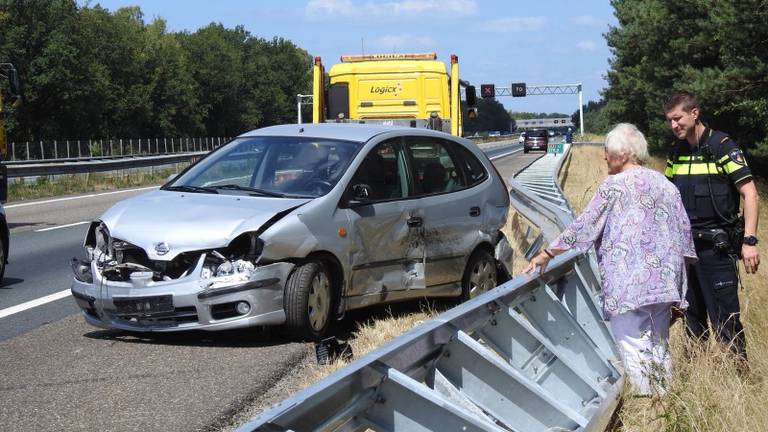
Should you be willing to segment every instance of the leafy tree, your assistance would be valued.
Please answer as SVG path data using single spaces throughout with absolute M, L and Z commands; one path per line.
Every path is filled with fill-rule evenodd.
M 604 99 L 598 102 L 590 101 L 582 107 L 585 124 L 585 131 L 593 133 L 604 134 L 608 132 L 612 126 L 611 122 L 609 121 L 605 107 L 606 103 Z M 580 119 L 579 112 L 577 109 L 570 117 L 573 124 L 576 130 L 580 130 Z
M 768 78 L 768 17 L 768 0 L 744 0 L 737 2 L 721 2 L 713 0 L 682 0 L 674 3 L 662 0 L 611 0 L 619 24 L 608 31 L 606 38 L 613 53 L 608 74 L 608 87 L 604 93 L 607 116 L 611 122 L 626 121 L 634 123 L 646 131 L 653 150 L 662 151 L 672 138 L 664 119 L 662 103 L 672 90 L 687 90 L 695 94 L 701 103 L 705 121 L 713 127 L 727 132 L 752 153 L 750 159 L 763 166 L 768 159 Z
M 75 0 L 0 0 L 0 62 L 12 62 L 26 86 L 26 102 L 8 122 L 11 140 L 114 138 L 119 137 L 154 137 L 172 135 L 206 135 L 233 136 L 246 130 L 271 124 L 295 121 L 295 94 L 308 92 L 311 80 L 311 57 L 306 51 L 284 39 L 265 40 L 253 36 L 241 26 L 229 29 L 219 24 L 211 24 L 193 33 L 168 31 L 164 20 L 158 18 L 147 24 L 139 7 L 127 7 L 111 12 L 99 6 L 79 6 Z

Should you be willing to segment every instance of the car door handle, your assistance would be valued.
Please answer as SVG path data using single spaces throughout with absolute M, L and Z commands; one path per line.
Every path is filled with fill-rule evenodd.
M 472 217 L 476 217 L 480 215 L 481 214 L 481 210 L 480 207 L 475 206 L 470 208 L 469 215 Z
M 407 221 L 407 225 L 410 227 L 421 227 L 423 224 L 423 219 L 420 217 L 410 217 Z

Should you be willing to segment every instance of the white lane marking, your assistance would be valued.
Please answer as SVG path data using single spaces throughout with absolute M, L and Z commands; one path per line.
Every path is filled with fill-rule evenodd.
M 516 149 L 518 150 L 510 151 L 510 152 L 499 155 L 494 156 L 489 158 L 491 161 L 498 159 L 517 153 L 518 153 L 523 150 L 521 149 Z
M 64 298 L 71 295 L 71 289 L 67 289 L 62 291 L 42 297 L 14 306 L 0 310 L 0 319 L 39 306 Z
M 109 195 L 115 194 L 132 192 L 141 191 L 159 188 L 159 186 L 150 186 L 152 187 L 147 187 L 132 189 L 121 190 L 101 193 L 91 194 L 79 196 L 54 199 L 49 200 L 15 204 L 3 206 L 7 209 L 30 206 L 37 205 L 47 204 L 56 202 L 80 199 Z
M 86 224 L 90 223 L 90 221 L 81 221 L 83 222 L 79 222 L 73 223 L 57 226 L 34 230 L 34 232 L 43 232 L 48 231 L 75 226 Z

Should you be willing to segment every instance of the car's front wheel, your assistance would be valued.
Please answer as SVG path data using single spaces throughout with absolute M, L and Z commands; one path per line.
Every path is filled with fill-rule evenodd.
M 290 275 L 286 285 L 284 301 L 284 307 L 286 315 L 286 325 L 294 335 L 300 338 L 318 339 L 324 335 L 328 329 L 331 319 L 333 294 L 331 273 L 321 261 L 310 261 L 296 268 Z
M 470 257 L 467 263 L 462 280 L 462 300 L 465 301 L 471 299 L 496 287 L 497 285 L 497 272 L 495 260 L 491 254 L 484 250 L 476 250 Z

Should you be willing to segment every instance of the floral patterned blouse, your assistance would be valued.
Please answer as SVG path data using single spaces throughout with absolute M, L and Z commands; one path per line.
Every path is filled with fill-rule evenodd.
M 609 176 L 600 186 L 582 214 L 555 239 L 548 249 L 586 251 L 592 245 L 596 245 L 603 290 L 601 294 L 605 316 L 610 317 L 650 304 L 672 303 L 682 308 L 688 307 L 684 297 L 687 286 L 686 261 L 695 262 L 696 254 L 692 239 L 689 220 L 676 187 L 661 174 L 649 169 L 640 167 Z

